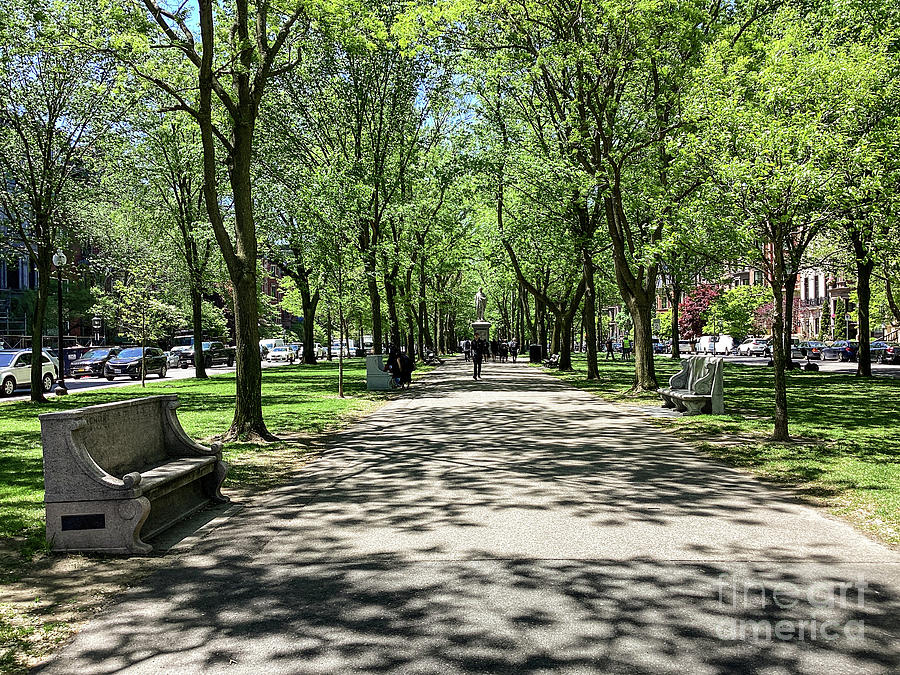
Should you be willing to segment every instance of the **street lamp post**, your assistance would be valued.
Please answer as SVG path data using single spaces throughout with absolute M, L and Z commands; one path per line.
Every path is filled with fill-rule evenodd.
M 63 325 L 62 274 L 62 267 L 66 265 L 67 259 L 61 248 L 59 248 L 52 258 L 53 264 L 57 267 L 58 297 L 58 332 L 59 368 L 57 384 L 54 393 L 58 396 L 62 396 L 68 394 L 64 378 L 65 360 L 63 338 Z

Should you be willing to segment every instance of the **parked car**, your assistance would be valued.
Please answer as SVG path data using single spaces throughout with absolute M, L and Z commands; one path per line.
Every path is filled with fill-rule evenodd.
M 164 351 L 167 361 L 167 367 L 171 369 L 172 368 L 176 368 L 180 366 L 180 362 L 181 360 L 179 352 L 173 351 Z
M 266 358 L 268 362 L 272 363 L 279 362 L 283 362 L 288 363 L 295 359 L 294 352 L 290 347 L 282 345 L 273 347 L 268 353 Z
M 870 343 L 870 356 L 871 362 L 881 361 L 881 356 L 884 351 L 888 346 L 888 343 L 883 341 L 874 341 Z
M 801 349 L 799 339 L 795 338 L 792 338 L 791 343 L 789 359 L 792 360 L 805 358 L 805 355 Z M 773 352 L 772 347 L 774 340 L 769 339 L 766 344 L 766 348 L 764 356 L 768 358 L 773 358 Z
M 59 359 L 59 354 L 58 350 L 54 349 L 43 348 L 42 350 L 45 356 L 48 356 L 53 364 L 58 370 L 60 362 Z
M 720 335 L 705 335 L 700 338 L 697 343 L 696 350 L 698 353 L 709 354 L 727 354 L 734 348 L 734 339 L 729 335 L 722 334 Z
M 137 347 L 123 349 L 117 356 L 107 361 L 104 370 L 104 375 L 108 381 L 113 381 L 116 377 L 127 376 L 134 380 L 140 379 L 141 375 L 142 353 L 142 348 Z M 166 376 L 168 367 L 166 357 L 161 349 L 151 347 L 147 347 L 145 352 L 146 374 L 155 374 L 162 378 Z
M 884 349 L 880 351 L 879 357 L 878 359 L 880 363 L 889 364 L 900 364 L 900 344 L 896 343 L 885 343 L 886 345 Z
M 215 365 L 225 365 L 230 367 L 234 364 L 235 358 L 235 351 L 233 347 L 230 347 L 219 341 L 202 342 L 203 356 L 205 367 L 209 368 Z M 180 352 L 180 366 L 184 368 L 194 365 L 195 350 L 192 348 Z
M 822 351 L 826 346 L 825 342 L 811 340 L 813 341 L 805 341 L 800 343 L 799 348 L 802 358 L 817 359 L 822 359 Z
M 72 378 L 76 380 L 82 377 L 101 377 L 104 375 L 105 365 L 110 359 L 118 355 L 121 351 L 121 347 L 110 347 L 102 346 L 93 348 L 78 359 L 72 362 L 70 374 Z
M 0 396 L 12 396 L 18 387 L 30 387 L 32 358 L 33 352 L 29 350 L 0 350 Z M 44 392 L 50 392 L 57 377 L 58 371 L 57 367 L 45 351 L 42 355 L 42 388 Z
M 689 340 L 679 340 L 678 345 L 680 355 L 681 354 L 688 354 L 694 352 L 694 342 Z M 668 348 L 667 353 L 672 353 L 672 345 L 670 341 Z
M 765 338 L 746 338 L 737 348 L 738 355 L 743 356 L 765 356 L 768 342 Z
M 259 342 L 260 347 L 262 356 L 261 358 L 265 358 L 268 353 L 275 347 L 284 346 L 285 344 L 284 340 L 279 338 L 275 339 L 261 339 Z
M 823 360 L 839 360 L 843 362 L 852 362 L 857 360 L 858 342 L 855 340 L 838 340 L 829 344 L 821 351 Z

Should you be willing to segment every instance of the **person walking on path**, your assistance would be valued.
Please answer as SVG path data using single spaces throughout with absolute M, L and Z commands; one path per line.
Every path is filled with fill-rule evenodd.
M 466 339 L 463 344 L 464 356 L 465 361 L 469 361 L 471 357 L 472 344 L 470 340 Z
M 631 348 L 631 342 L 627 336 L 623 338 L 622 345 L 623 360 L 626 360 L 630 358 Z
M 483 360 L 488 348 L 487 342 L 481 338 L 481 336 L 476 334 L 475 340 L 472 343 L 473 371 L 473 379 L 477 380 L 481 378 L 481 373 Z
M 517 341 L 514 339 L 509 342 L 509 352 L 512 358 L 512 362 L 515 363 L 516 361 L 519 349 Z
M 613 348 L 613 342 L 611 338 L 608 338 L 605 343 L 606 347 L 606 360 L 610 359 L 615 360 Z

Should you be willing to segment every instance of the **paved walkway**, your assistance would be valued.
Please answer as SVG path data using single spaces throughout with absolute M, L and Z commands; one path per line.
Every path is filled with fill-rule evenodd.
M 246 510 L 216 529 L 176 565 L 154 574 L 88 626 L 46 671 L 52 673 L 143 672 L 316 673 L 619 673 L 888 673 L 900 670 L 900 555 L 750 477 L 710 461 L 643 420 L 521 364 L 486 364 L 483 382 L 473 382 L 464 364 L 453 361 L 431 374 L 410 393 L 336 437 L 330 452 L 259 507 Z

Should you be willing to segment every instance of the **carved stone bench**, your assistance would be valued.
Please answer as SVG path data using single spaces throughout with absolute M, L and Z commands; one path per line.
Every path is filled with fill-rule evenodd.
M 393 387 L 391 385 L 392 373 L 383 371 L 385 355 L 377 355 L 373 354 L 366 357 L 367 373 L 366 377 L 367 383 L 367 390 L 372 391 L 380 391 L 389 390 Z
M 228 468 L 221 458 L 221 443 L 208 448 L 195 443 L 182 429 L 175 412 L 179 403 L 176 395 L 161 395 L 40 415 L 43 448 L 47 539 L 54 551 L 97 551 L 109 553 L 148 553 L 153 547 L 145 541 L 212 502 L 223 503 L 229 500 L 219 492 Z
M 723 358 L 695 356 L 681 359 L 682 370 L 670 378 L 668 387 L 658 389 L 657 392 L 663 400 L 663 407 L 674 408 L 689 416 L 703 413 L 724 414 Z

